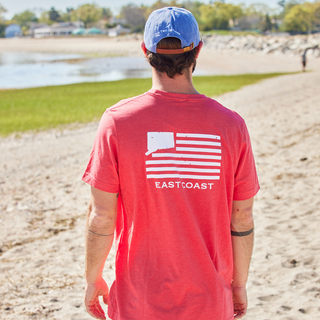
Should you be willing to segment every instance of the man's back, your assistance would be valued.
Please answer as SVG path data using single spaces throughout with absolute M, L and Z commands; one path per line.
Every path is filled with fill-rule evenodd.
M 83 179 L 91 185 L 91 200 L 89 205 L 86 238 L 86 285 L 85 302 L 88 313 L 101 320 L 105 317 L 98 298 L 102 296 L 105 303 L 109 303 L 108 314 L 112 320 L 196 320 L 216 319 L 223 320 L 240 319 L 246 314 L 247 306 L 246 285 L 253 244 L 253 222 L 252 213 L 253 197 L 259 189 L 249 138 L 244 122 L 237 114 L 223 107 L 213 100 L 199 94 L 192 84 L 192 73 L 202 46 L 197 22 L 190 12 L 182 8 L 167 7 L 154 11 L 148 18 L 141 47 L 152 68 L 152 89 L 143 95 L 122 101 L 107 110 L 102 118 L 89 163 Z M 116 279 L 110 291 L 102 275 L 103 267 L 111 247 L 115 230 L 117 247 L 116 270 Z
M 112 319 L 154 320 L 159 319 L 233 319 L 233 309 L 231 287 L 233 271 L 231 236 L 230 232 L 232 201 L 252 198 L 258 190 L 254 163 L 246 127 L 240 116 L 203 95 L 170 93 L 157 90 L 151 90 L 141 96 L 122 101 L 106 111 L 101 121 L 93 152 L 84 180 L 99 189 L 108 192 L 120 192 L 116 237 L 118 249 L 116 265 L 116 280 L 110 292 L 109 314 Z

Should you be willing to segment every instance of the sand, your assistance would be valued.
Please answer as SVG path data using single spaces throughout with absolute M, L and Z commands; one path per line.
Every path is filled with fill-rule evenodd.
M 272 78 L 215 98 L 227 107 L 236 111 L 245 118 L 250 132 L 261 186 L 261 190 L 256 197 L 254 210 L 256 234 L 248 284 L 249 310 L 246 319 L 255 320 L 278 320 L 318 319 L 320 308 L 320 238 L 317 234 L 320 229 L 319 207 L 320 203 L 320 105 L 320 60 L 309 60 L 310 72 Z M 0 220 L 1 224 L 0 241 L 0 319 L 12 320 L 37 319 L 92 319 L 86 313 L 82 302 L 84 285 L 83 274 L 84 262 L 83 239 L 86 208 L 89 198 L 89 187 L 80 180 L 87 162 L 98 123 L 91 123 L 83 126 L 45 131 L 36 134 L 30 133 L 0 139 Z M 220 68 L 225 64 L 231 71 L 257 72 L 277 66 L 279 71 L 299 70 L 300 66 L 296 58 L 284 60 L 280 57 L 226 53 L 222 54 L 206 51 L 199 63 L 213 69 Z M 114 250 L 107 261 L 104 273 L 107 282 L 110 286 L 114 278 Z

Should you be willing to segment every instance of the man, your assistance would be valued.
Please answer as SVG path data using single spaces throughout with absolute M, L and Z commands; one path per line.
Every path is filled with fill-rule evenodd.
M 224 320 L 239 319 L 245 315 L 247 307 L 246 284 L 253 242 L 253 225 L 252 212 L 253 198 L 259 188 L 250 142 L 245 123 L 239 115 L 225 108 L 215 101 L 197 92 L 192 83 L 192 73 L 202 46 L 197 23 L 191 13 L 184 9 L 171 7 L 157 10 L 151 14 L 146 24 L 142 49 L 152 67 L 152 89 L 137 97 L 121 101 L 106 111 L 101 120 L 88 166 L 83 179 L 92 186 L 86 233 L 86 282 L 85 304 L 89 314 L 97 319 L 106 319 L 99 302 L 99 296 L 103 296 L 104 303 L 108 303 L 108 316 L 114 320 Z M 114 233 L 117 250 L 116 265 L 116 279 L 110 290 L 102 277 L 102 270 L 113 241 Z
M 304 52 L 301 57 L 302 57 L 302 71 L 304 72 L 306 71 L 307 57 L 307 53 L 308 49 L 307 49 L 305 50 L 304 51 Z

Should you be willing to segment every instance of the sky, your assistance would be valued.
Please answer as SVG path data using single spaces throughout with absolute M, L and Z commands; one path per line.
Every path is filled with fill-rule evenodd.
M 87 3 L 95 3 L 102 7 L 110 8 L 114 14 L 118 14 L 122 6 L 129 3 L 133 3 L 139 5 L 143 4 L 150 5 L 157 1 L 155 0 L 119 0 L 115 1 L 109 0 L 96 0 L 92 1 L 88 0 L 0 0 L 0 4 L 8 11 L 5 16 L 7 19 L 11 19 L 14 14 L 22 12 L 26 10 L 30 10 L 36 12 L 38 16 L 42 10 L 48 11 L 53 5 L 56 10 L 60 10 L 65 11 L 66 7 L 71 7 L 76 8 L 81 5 Z M 254 3 L 263 3 L 267 4 L 271 7 L 277 7 L 277 3 L 279 0 L 227 0 L 227 3 L 237 4 L 244 3 L 248 5 Z M 200 0 L 200 2 L 207 3 L 210 1 L 208 0 Z

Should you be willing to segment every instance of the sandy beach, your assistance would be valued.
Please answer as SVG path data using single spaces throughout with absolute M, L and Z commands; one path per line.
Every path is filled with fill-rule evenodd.
M 228 108 L 236 111 L 245 119 L 250 132 L 260 181 L 261 189 L 256 198 L 254 210 L 255 222 L 255 244 L 248 284 L 249 310 L 245 320 L 283 320 L 318 319 L 320 310 L 320 237 L 316 234 L 320 228 L 320 142 L 320 58 L 307 61 L 310 72 L 293 74 L 270 79 L 215 98 Z M 25 133 L 0 139 L 0 219 L 1 223 L 0 244 L 0 320 L 49 319 L 90 320 L 83 305 L 84 235 L 85 217 L 89 196 L 89 187 L 80 180 L 87 163 L 98 123 L 90 123 L 36 133 Z M 216 52 L 205 49 L 197 62 L 199 67 L 225 74 L 300 71 L 300 58 L 255 54 Z M 19 51 L 66 52 L 109 54 L 116 52 L 134 56 L 140 53 L 140 40 L 101 42 L 92 38 L 87 43 L 78 39 L 70 45 L 69 39 L 56 39 L 62 41 L 25 39 L 0 40 L 0 51 Z M 108 284 L 113 284 L 115 251 L 111 252 L 106 264 L 104 274 Z

